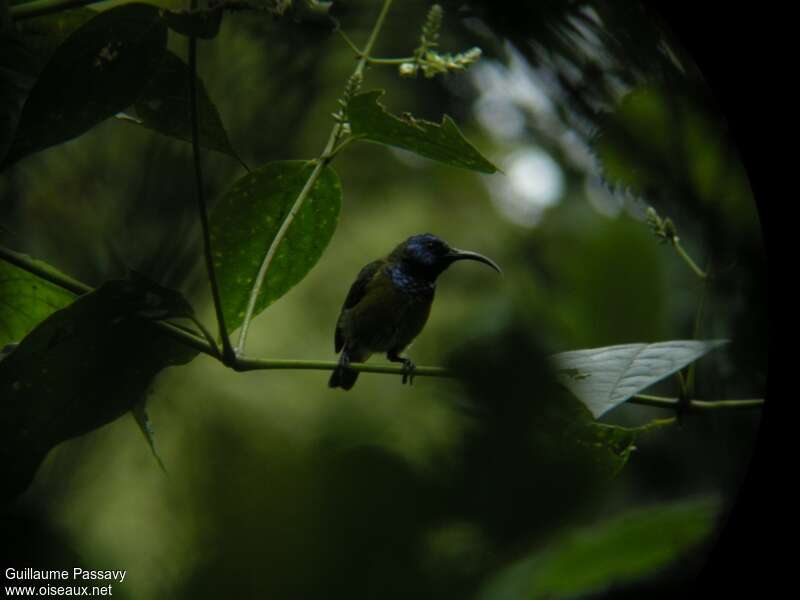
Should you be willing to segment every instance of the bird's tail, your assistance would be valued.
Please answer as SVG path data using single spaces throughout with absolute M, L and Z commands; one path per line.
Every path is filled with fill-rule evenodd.
M 348 367 L 350 360 L 347 351 L 343 351 L 337 366 L 333 371 L 329 381 L 329 387 L 334 388 L 340 387 L 345 390 L 351 389 L 358 378 L 359 372 Z

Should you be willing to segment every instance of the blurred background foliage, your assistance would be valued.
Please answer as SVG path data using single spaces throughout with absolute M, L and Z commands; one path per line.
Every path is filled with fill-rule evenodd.
M 330 246 L 308 277 L 253 323 L 248 353 L 275 358 L 333 359 L 333 328 L 342 301 L 359 268 L 412 234 L 432 231 L 454 245 L 488 254 L 504 268 L 504 278 L 460 265 L 443 275 L 430 322 L 409 353 L 419 365 L 453 364 L 468 374 L 462 383 L 420 377 L 411 388 L 386 375 L 363 375 L 351 393 L 330 391 L 324 371 L 231 372 L 202 354 L 186 367 L 168 369 L 156 382 L 148 406 L 168 475 L 160 471 L 130 416 L 52 450 L 30 490 L 3 515 L 4 547 L 22 566 L 78 565 L 129 570 L 113 594 L 130 598 L 272 597 L 277 598 L 464 598 L 482 589 L 485 598 L 515 597 L 508 583 L 483 584 L 510 565 L 536 551 L 570 546 L 570 533 L 617 515 L 685 498 L 721 496 L 727 508 L 741 483 L 757 433 L 758 413 L 687 414 L 678 425 L 647 434 L 619 476 L 607 478 L 578 443 L 557 437 L 560 417 L 545 358 L 553 352 L 629 342 L 725 337 L 734 342 L 697 365 L 695 397 L 713 399 L 763 397 L 767 365 L 766 267 L 755 204 L 728 128 L 693 62 L 652 9 L 639 3 L 552 0 L 548 2 L 446 2 L 441 49 L 458 51 L 479 45 L 485 56 L 467 72 L 438 79 L 400 79 L 393 67 L 370 67 L 364 89 L 384 88 L 389 109 L 436 121 L 446 112 L 503 172 L 486 176 L 457 170 L 373 144 L 353 144 L 334 161 L 345 191 L 341 222 Z M 187 294 L 207 323 L 214 322 L 200 254 L 189 145 L 112 118 L 77 139 L 26 158 L 0 177 L 2 241 L 94 286 L 134 268 Z M 315 156 L 321 150 L 354 56 L 326 22 L 290 13 L 281 18 L 227 13 L 219 37 L 200 44 L 199 70 L 236 150 L 248 165 Z M 520 591 L 522 597 L 590 591 L 611 597 L 645 572 L 662 586 L 691 577 L 703 562 L 701 548 L 667 571 L 674 554 L 658 551 L 643 570 L 592 580 L 585 587 Z M 416 45 L 428 2 L 396 2 L 376 48 L 379 56 L 407 56 Z M 715 278 L 702 282 L 643 222 L 649 204 L 674 221 L 684 246 Z M 217 198 L 245 170 L 225 154 L 205 152 L 203 162 L 209 199 Z M 335 2 L 332 12 L 352 38 L 362 41 L 376 16 L 377 2 Z M 602 554 L 669 537 L 675 528 L 658 512 L 650 528 L 610 537 Z M 603 420 L 632 427 L 666 415 L 661 409 L 624 405 Z M 699 542 L 714 525 L 713 511 L 706 510 L 680 533 Z M 170 48 L 185 57 L 185 38 L 171 35 Z M 670 380 L 659 391 L 675 396 L 678 387 Z

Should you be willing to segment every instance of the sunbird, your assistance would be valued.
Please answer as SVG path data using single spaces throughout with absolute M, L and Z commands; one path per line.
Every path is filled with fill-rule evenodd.
M 412 382 L 415 366 L 412 360 L 400 355 L 422 330 L 428 319 L 435 292 L 437 279 L 454 261 L 471 260 L 483 263 L 500 273 L 500 268 L 494 261 L 478 253 L 453 248 L 437 236 L 427 233 L 412 236 L 400 244 L 387 256 L 369 263 L 361 269 L 344 302 L 335 330 L 335 352 L 341 352 L 338 364 L 330 377 L 329 386 L 335 388 L 352 389 L 359 372 L 347 367 L 352 362 L 365 362 L 372 354 L 385 352 L 389 361 L 403 363 L 402 383 Z

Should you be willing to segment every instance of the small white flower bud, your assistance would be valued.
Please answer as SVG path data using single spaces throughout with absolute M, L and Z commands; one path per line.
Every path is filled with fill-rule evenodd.
M 405 62 L 399 65 L 399 75 L 402 77 L 415 77 L 418 69 L 416 63 L 410 62 Z

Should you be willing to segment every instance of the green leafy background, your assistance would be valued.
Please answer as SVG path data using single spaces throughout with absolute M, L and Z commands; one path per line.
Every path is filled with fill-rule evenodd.
M 448 10 L 440 44 L 443 51 L 481 45 L 486 56 L 471 72 L 441 80 L 400 80 L 393 68 L 368 68 L 364 90 L 386 89 L 381 101 L 391 114 L 438 123 L 448 114 L 469 142 L 504 173 L 481 174 L 385 145 L 358 141 L 345 149 L 322 179 L 324 189 L 342 188 L 338 226 L 315 233 L 321 255 L 269 293 L 249 336 L 248 355 L 333 360 L 333 328 L 342 302 L 357 271 L 411 234 L 432 231 L 456 246 L 485 253 L 503 266 L 504 276 L 461 262 L 442 276 L 430 322 L 409 352 L 418 364 L 451 364 L 468 375 L 463 383 L 419 377 L 411 388 L 388 376 L 363 375 L 350 393 L 329 391 L 325 371 L 234 372 L 201 355 L 180 368 L 159 368 L 147 406 L 167 475 L 161 471 L 130 415 L 61 444 L 48 453 L 29 490 L 2 514 L 3 543 L 22 564 L 128 569 L 128 579 L 113 591 L 120 598 L 462 598 L 493 594 L 510 568 L 524 564 L 523 574 L 575 572 L 574 587 L 548 586 L 546 592 L 602 596 L 607 588 L 647 580 L 655 588 L 691 577 L 703 563 L 702 543 L 738 490 L 758 430 L 758 413 L 687 415 L 677 427 L 661 409 L 624 405 L 606 414 L 599 426 L 553 378 L 547 357 L 574 349 L 697 337 L 733 341 L 697 362 L 695 394 L 706 399 L 763 396 L 766 369 L 765 264 L 751 191 L 733 145 L 691 64 L 681 74 L 664 57 L 657 21 L 613 2 L 591 3 L 609 28 L 630 32 L 630 36 L 599 36 L 594 54 L 562 42 L 577 3 L 480 3 L 480 17 L 519 50 L 518 54 L 465 26 Z M 104 115 L 73 130 L 78 136 L 7 163 L 0 180 L 1 241 L 96 287 L 133 269 L 188 296 L 204 323 L 214 323 L 201 256 L 186 122 L 164 117 L 161 133 Z M 344 84 L 356 61 L 339 39 L 317 21 L 226 13 L 217 38 L 199 43 L 199 75 L 211 104 L 202 139 L 204 174 L 211 211 L 255 249 L 266 245 L 260 225 L 225 205 L 237 183 L 270 187 L 258 174 L 307 169 L 303 161 L 320 153 Z M 97 403 L 125 401 L 126 372 L 151 351 L 147 342 L 117 354 L 118 342 L 104 338 L 105 377 L 68 380 Z M 677 223 L 683 244 L 705 268 L 710 255 L 727 270 L 705 285 L 647 231 L 637 193 Z M 381 56 L 405 55 L 414 47 L 427 2 L 396 2 L 377 50 Z M 520 156 L 549 157 L 560 178 L 555 201 L 547 206 L 521 203 L 511 183 L 518 168 L 528 172 L 542 161 L 516 162 Z M 600 73 L 582 81 L 583 109 L 558 78 L 538 79 L 540 96 L 524 96 L 528 60 L 544 72 Z M 658 561 L 601 560 L 626 535 L 659 556 L 681 555 L 678 572 Z M 343 28 L 362 42 L 374 17 L 374 3 L 362 1 L 341 18 Z M 682 518 L 681 552 L 651 531 Z M 186 38 L 171 32 L 167 50 L 184 62 Z M 26 304 L 42 314 L 70 298 L 48 288 L 52 305 Z M 671 377 L 649 391 L 675 397 L 679 389 Z M 325 195 L 325 213 L 335 222 L 339 194 Z M 17 314 L 6 277 L 2 314 Z M 30 331 L 33 322 L 7 327 L 6 341 Z M 598 559 L 581 571 L 572 558 L 578 550 Z M 637 94 L 621 101 L 607 92 L 620 84 Z M 241 287 L 226 285 L 228 301 L 241 302 Z M 115 109 L 135 114 L 139 94 Z M 251 175 L 230 155 L 232 150 L 254 169 Z M 47 68 L 40 57 L 29 65 L 30 73 Z M 597 184 L 596 158 L 609 183 Z M 269 203 L 269 210 L 285 211 L 286 199 Z M 670 43 L 675 57 L 686 60 L 679 44 Z M 642 527 L 624 527 L 630 513 Z

